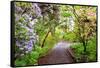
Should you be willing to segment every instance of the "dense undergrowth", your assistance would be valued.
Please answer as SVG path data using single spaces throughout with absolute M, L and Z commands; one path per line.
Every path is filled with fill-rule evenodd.
M 96 37 L 93 37 L 88 43 L 86 47 L 86 54 L 87 58 L 86 56 L 87 60 L 86 62 L 91 62 L 96 61 L 97 57 L 96 59 L 97 54 L 96 49 L 97 51 L 96 47 L 97 47 Z M 79 62 L 83 62 L 83 59 L 82 58 L 84 54 L 84 48 L 82 43 L 78 43 L 74 44 L 70 47 L 73 49 L 76 61 Z

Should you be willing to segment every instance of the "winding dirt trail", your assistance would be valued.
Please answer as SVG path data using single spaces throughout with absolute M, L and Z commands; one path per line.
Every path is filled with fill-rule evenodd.
M 39 57 L 38 63 L 39 65 L 50 64 L 61 64 L 64 63 L 62 64 L 69 63 L 74 63 L 75 62 L 73 53 L 70 47 L 71 43 L 66 42 L 62 41 L 58 43 L 55 45 L 55 46 L 47 55 L 40 58 Z

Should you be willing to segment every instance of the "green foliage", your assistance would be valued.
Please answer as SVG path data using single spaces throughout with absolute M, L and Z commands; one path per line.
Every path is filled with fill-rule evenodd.
M 40 54 L 42 50 L 40 46 L 35 46 L 35 49 L 31 52 L 30 53 L 25 55 L 20 58 L 18 58 L 15 62 L 16 67 L 17 66 L 22 66 L 31 65 L 35 64 L 33 65 L 37 65 L 38 59 L 40 57 L 39 53 Z
M 68 17 L 72 16 L 72 14 L 70 13 L 65 12 L 61 14 L 63 15 L 61 16 Z
M 68 41 L 74 43 L 71 47 L 74 51 L 75 56 L 78 62 L 80 62 L 81 58 L 84 53 L 84 48 L 82 43 L 80 43 L 80 38 L 82 35 L 82 39 L 85 35 L 85 40 L 89 40 L 87 45 L 86 48 L 86 54 L 88 58 L 88 61 L 96 61 L 96 39 L 94 36 L 91 40 L 89 37 L 91 36 L 91 37 L 94 35 L 88 35 L 92 32 L 95 34 L 95 30 L 92 28 L 95 28 L 96 23 L 94 23 L 95 19 L 95 16 L 87 16 L 88 12 L 96 13 L 96 10 L 97 9 L 89 7 L 91 8 L 86 7 L 78 6 L 75 7 L 76 12 L 79 12 L 76 14 L 79 14 L 79 18 L 78 18 L 81 22 L 82 23 L 78 23 L 77 19 L 73 13 L 72 6 L 66 5 L 68 6 L 60 5 L 59 7 L 52 5 L 48 6 L 44 7 L 45 6 L 45 4 L 41 9 L 41 13 L 43 12 L 42 16 L 38 18 L 35 19 L 38 21 L 34 22 L 34 27 L 33 25 L 34 30 L 36 33 L 38 37 L 38 42 L 37 40 L 35 46 L 34 44 L 34 48 L 30 53 L 23 55 L 25 56 L 20 57 L 15 60 L 15 65 L 18 66 L 34 65 L 38 65 L 38 59 L 43 56 L 47 55 L 49 51 L 53 48 L 56 43 L 60 41 Z M 21 16 L 19 20 L 15 22 L 15 36 L 18 40 L 24 39 L 25 41 L 29 40 L 28 31 L 24 26 L 27 26 L 30 21 L 26 21 L 28 20 L 23 16 Z M 17 15 L 21 15 L 22 12 L 27 8 L 26 14 L 31 14 L 34 18 L 35 12 L 32 8 L 32 3 L 30 3 L 16 2 L 16 6 L 21 7 L 22 11 L 18 12 L 19 14 Z M 75 23 L 73 31 L 70 31 L 71 28 L 68 27 L 71 25 L 69 19 L 71 17 L 76 19 L 72 21 L 76 22 Z M 85 19 L 85 16 L 87 20 L 88 18 L 93 19 L 91 23 L 88 23 L 90 22 L 84 24 L 83 20 L 80 19 Z M 19 52 L 19 50 L 17 46 L 15 48 L 15 52 Z M 45 40 L 44 45 L 42 48 L 41 46 L 43 42 L 44 38 Z M 48 32 L 48 30 L 50 30 L 48 36 L 45 38 L 45 37 Z M 51 11 L 48 11 L 48 7 L 49 9 Z M 17 14 L 16 12 L 15 16 L 15 18 Z M 45 8 L 45 10 L 44 11 L 43 7 Z M 85 10 L 86 8 L 86 12 L 84 12 Z M 79 30 L 80 27 L 80 32 Z M 20 10 L 20 8 L 18 9 Z M 84 26 L 84 30 L 83 28 Z M 92 30 L 94 31 L 90 31 Z
M 27 63 L 26 62 L 23 58 L 22 60 L 17 59 L 15 62 L 15 65 L 18 66 L 26 66 Z
M 96 38 L 94 36 L 88 43 L 86 48 L 87 48 L 86 54 L 87 56 L 88 62 L 96 61 Z M 73 44 L 71 47 L 74 51 L 75 57 L 77 60 L 77 62 L 80 62 L 81 60 L 81 58 L 84 53 L 84 48 L 82 44 L 83 43 L 75 43 L 77 44 Z
M 88 43 L 87 49 L 88 57 L 89 61 L 96 61 L 96 55 L 97 57 L 96 53 L 97 55 L 96 48 L 97 46 L 96 37 L 93 37 Z
M 73 44 L 71 47 L 74 51 L 75 59 L 76 57 L 77 62 L 80 62 L 82 54 L 83 54 L 84 46 L 83 48 L 82 43 L 75 43 L 77 44 Z
M 28 40 L 29 36 L 28 38 L 27 33 L 28 31 L 24 28 L 20 27 L 16 30 L 15 34 L 16 38 L 20 39 L 24 38 L 24 39 Z
M 40 56 L 45 56 L 54 46 L 57 42 L 58 41 L 54 35 L 53 37 L 51 33 L 50 32 L 46 40 L 44 45 L 45 45 L 41 50 L 40 52 Z
M 31 3 L 27 3 L 21 2 L 16 2 L 16 5 L 20 7 L 28 7 L 26 8 L 31 7 Z
M 78 39 L 75 33 L 71 32 L 68 33 L 67 32 L 64 36 L 64 38 L 66 41 L 77 42 L 78 40 Z

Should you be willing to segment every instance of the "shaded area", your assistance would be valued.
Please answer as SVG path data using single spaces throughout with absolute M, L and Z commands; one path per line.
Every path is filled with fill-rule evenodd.
M 38 63 L 39 65 L 50 64 L 55 64 L 68 63 L 74 63 L 75 61 L 73 53 L 70 47 L 69 48 L 70 44 L 71 43 L 60 41 L 62 42 L 57 43 L 53 49 L 45 56 L 39 58 Z

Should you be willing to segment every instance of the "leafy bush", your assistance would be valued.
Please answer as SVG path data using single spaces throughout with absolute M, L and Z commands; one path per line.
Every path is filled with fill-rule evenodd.
M 94 36 L 88 43 L 86 49 L 86 53 L 88 61 L 89 62 L 96 61 L 96 38 Z M 74 43 L 71 47 L 74 51 L 75 57 L 79 63 L 81 60 L 81 58 L 84 53 L 83 49 L 84 50 L 83 44 L 82 46 L 82 43 L 76 43 L 75 45 Z
M 77 41 L 77 38 L 75 33 L 69 32 L 70 33 L 65 33 L 64 38 L 64 39 L 68 41 L 75 42 Z
M 75 59 L 76 57 L 77 62 L 79 62 L 81 58 L 82 53 L 83 55 L 84 46 L 83 48 L 82 43 L 75 43 L 77 44 L 73 44 L 71 47 L 74 51 Z
M 93 37 L 88 43 L 87 50 L 89 62 L 90 61 L 93 62 L 91 61 L 96 61 L 96 58 L 97 54 L 96 56 L 97 51 L 96 53 L 96 46 L 97 48 L 96 43 L 96 37 Z
M 31 52 L 17 59 L 16 58 L 15 64 L 16 66 L 20 66 L 33 65 L 37 65 L 38 60 L 39 56 L 39 54 L 40 54 L 42 49 L 40 49 L 42 48 L 36 45 L 35 48 L 36 49 Z

